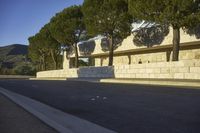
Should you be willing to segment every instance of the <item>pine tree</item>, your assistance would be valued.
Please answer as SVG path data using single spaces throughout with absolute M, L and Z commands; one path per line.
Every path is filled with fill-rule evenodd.
M 50 31 L 52 36 L 61 44 L 69 47 L 73 47 L 75 54 L 75 67 L 78 67 L 78 54 L 77 43 L 81 40 L 81 36 L 85 30 L 85 26 L 83 20 L 83 15 L 81 11 L 81 6 L 72 6 L 67 8 L 66 8 L 62 11 L 56 14 L 57 15 L 53 17 L 50 22 Z
M 170 25 L 173 29 L 173 55 L 172 60 L 174 61 L 178 61 L 179 57 L 180 37 L 180 28 L 185 28 L 194 26 L 200 22 L 200 0 L 129 0 L 129 10 L 132 15 L 137 18 L 141 20 L 144 20 L 161 24 L 166 24 Z
M 126 0 L 85 0 L 83 4 L 83 8 L 84 20 L 88 34 L 93 35 L 91 36 L 101 35 L 105 36 L 109 41 L 109 64 L 107 65 L 112 66 L 113 64 L 113 57 L 114 45 L 117 45 L 119 42 L 119 40 L 122 40 L 129 35 L 130 35 L 131 29 L 130 31 L 132 20 L 131 16 L 128 13 L 128 4 Z

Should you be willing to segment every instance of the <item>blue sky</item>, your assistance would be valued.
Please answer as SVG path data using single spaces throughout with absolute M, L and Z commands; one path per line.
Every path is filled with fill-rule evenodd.
M 56 14 L 54 13 L 56 13 L 63 10 L 63 9 L 72 5 L 79 5 L 83 3 L 83 0 L 0 0 L 0 46 L 3 46 L 13 44 L 24 44 L 28 45 L 28 38 L 38 32 L 43 25 L 49 22 L 50 18 Z

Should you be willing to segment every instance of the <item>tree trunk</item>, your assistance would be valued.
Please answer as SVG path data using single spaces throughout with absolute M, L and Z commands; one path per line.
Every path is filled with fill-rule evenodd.
M 53 61 L 54 65 L 54 69 L 57 69 L 57 63 L 55 57 L 55 55 L 52 49 L 50 51 L 51 57 Z
M 44 65 L 44 61 L 43 56 L 41 56 L 40 63 L 40 67 L 41 71 L 44 71 L 45 70 Z
M 75 43 L 75 68 L 78 68 L 79 67 L 78 58 L 78 52 L 77 43 Z
M 179 55 L 180 41 L 180 28 L 174 28 L 173 26 L 173 52 L 172 61 L 178 61 L 179 59 Z
M 45 72 L 46 70 L 46 61 L 44 56 L 43 58 L 43 63 L 44 67 L 43 65 Z
M 113 53 L 114 49 L 113 48 L 113 39 L 112 35 L 109 39 L 109 62 L 108 66 L 112 66 L 113 64 Z

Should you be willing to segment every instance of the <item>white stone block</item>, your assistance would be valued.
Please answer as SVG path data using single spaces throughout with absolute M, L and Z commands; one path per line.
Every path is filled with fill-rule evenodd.
M 189 67 L 180 67 L 179 69 L 178 67 L 178 72 L 181 73 L 187 73 L 191 70 L 190 69 Z
M 195 67 L 200 67 L 200 60 L 196 60 L 194 61 L 195 63 Z
M 144 74 L 145 72 L 146 74 L 146 69 L 140 68 L 142 69 L 138 69 L 138 73 Z
M 174 77 L 170 74 L 161 74 L 160 73 L 159 78 L 168 79 L 170 79 Z
M 140 69 L 130 69 L 130 73 L 135 74 L 133 73 L 138 73 L 138 70 Z
M 175 73 L 174 75 L 174 79 L 184 79 L 184 73 Z
M 200 73 L 200 67 L 190 67 L 190 72 L 193 73 Z
M 130 74 L 130 78 L 136 78 L 136 74 Z
M 136 78 L 149 78 L 149 74 L 144 74 L 140 73 L 142 74 L 136 74 Z
M 160 67 L 156 65 L 158 64 L 156 63 L 150 63 L 145 66 L 148 68 L 155 68 Z
M 124 69 L 130 69 L 130 65 L 126 65 L 125 64 Z
M 154 71 L 154 69 L 152 68 L 146 68 L 146 73 L 153 73 Z
M 177 67 L 171 67 L 170 69 L 170 73 L 179 73 L 179 68 Z
M 157 65 L 157 67 L 161 67 L 162 68 L 167 67 L 166 64 L 168 63 L 164 62 L 160 62 L 156 63 Z
M 168 73 L 169 75 L 170 71 L 170 68 L 161 68 L 161 73 L 164 74 Z
M 185 79 L 200 79 L 200 74 L 198 73 L 185 73 L 184 76 Z
M 122 69 L 121 71 L 123 74 L 127 73 L 127 70 L 126 69 Z
M 161 73 L 161 69 L 159 68 L 154 68 L 153 71 L 155 74 Z

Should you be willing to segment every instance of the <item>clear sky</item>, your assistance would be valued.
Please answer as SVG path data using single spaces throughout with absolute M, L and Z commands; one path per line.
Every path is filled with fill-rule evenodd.
M 28 45 L 28 38 L 38 32 L 43 25 L 49 22 L 50 18 L 56 14 L 54 13 L 56 13 L 63 10 L 63 9 L 72 5 L 79 5 L 83 3 L 83 0 L 0 0 L 0 46 L 3 46 L 11 44 L 24 44 Z

